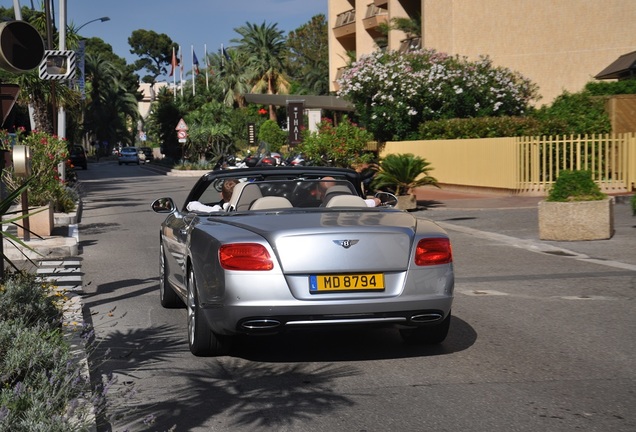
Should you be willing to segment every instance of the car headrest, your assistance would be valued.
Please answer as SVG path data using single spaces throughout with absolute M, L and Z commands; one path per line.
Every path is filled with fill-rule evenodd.
M 352 190 L 348 187 L 344 185 L 334 185 L 336 186 L 329 187 L 326 191 L 325 196 L 335 194 L 339 195 L 346 194 L 352 195 L 353 194 Z
M 338 195 L 331 198 L 328 202 L 325 207 L 329 208 L 336 207 L 368 207 L 365 201 L 361 197 L 354 195 Z
M 269 196 L 260 198 L 254 201 L 249 210 L 281 209 L 293 207 L 291 203 L 287 198 L 275 196 Z
M 230 203 L 229 210 L 240 211 L 244 211 L 248 210 L 254 201 L 262 197 L 262 194 L 259 187 L 256 183 L 246 182 L 240 182 L 234 187 Z

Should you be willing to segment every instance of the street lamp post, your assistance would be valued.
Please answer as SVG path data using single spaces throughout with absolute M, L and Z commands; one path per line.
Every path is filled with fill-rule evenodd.
M 62 51 L 66 50 L 66 0 L 60 0 L 59 8 L 60 18 L 59 47 Z M 58 136 L 66 139 L 66 115 L 64 107 L 60 107 L 58 114 Z M 110 18 L 106 16 L 91 20 L 79 26 L 75 31 L 76 34 L 82 28 L 90 23 L 98 21 L 104 22 L 110 20 Z
M 80 29 L 89 24 L 97 21 L 106 22 L 104 21 L 108 21 L 111 19 L 107 16 L 105 16 L 103 17 L 97 18 L 89 21 L 81 25 L 75 29 L 75 33 L 78 33 Z

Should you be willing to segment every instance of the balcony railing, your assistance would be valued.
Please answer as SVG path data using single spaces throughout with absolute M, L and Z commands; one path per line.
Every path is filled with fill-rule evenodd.
M 368 5 L 363 23 L 366 30 L 375 30 L 380 24 L 384 24 L 388 23 L 388 14 L 387 10 L 376 6 L 376 5 L 372 3 Z
M 347 25 L 348 24 L 355 23 L 355 9 L 351 9 L 338 15 L 336 21 L 335 28 Z
M 365 19 L 374 17 L 378 15 L 387 15 L 388 11 L 384 8 L 379 7 L 372 3 L 367 6 L 367 7 L 365 15 Z
M 404 53 L 405 53 L 421 49 L 421 37 L 414 37 L 406 39 L 405 39 L 400 42 L 399 52 Z

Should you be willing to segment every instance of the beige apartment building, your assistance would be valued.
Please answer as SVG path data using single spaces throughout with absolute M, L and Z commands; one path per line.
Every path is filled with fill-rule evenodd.
M 496 65 L 504 66 L 521 73 L 538 85 L 542 98 L 537 105 L 547 104 L 564 91 L 576 92 L 622 55 L 636 51 L 636 0 L 328 0 L 329 56 L 331 90 L 337 90 L 336 80 L 342 68 L 348 64 L 350 56 L 357 58 L 379 49 L 401 50 L 406 51 L 423 47 L 455 55 L 465 56 L 472 60 L 481 55 L 488 55 Z M 421 34 L 409 35 L 397 30 L 391 30 L 386 38 L 380 30 L 382 23 L 390 23 L 394 17 L 421 17 Z

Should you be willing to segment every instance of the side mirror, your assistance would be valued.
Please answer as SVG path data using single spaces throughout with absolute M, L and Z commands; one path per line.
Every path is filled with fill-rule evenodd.
M 155 213 L 164 214 L 168 214 L 172 213 L 176 210 L 176 206 L 174 202 L 171 198 L 160 198 L 156 200 L 150 205 L 152 209 Z

